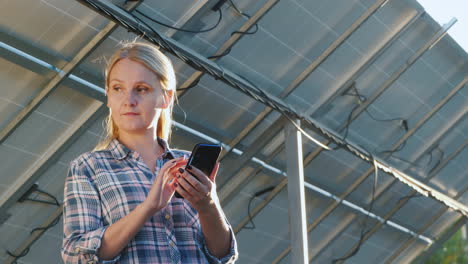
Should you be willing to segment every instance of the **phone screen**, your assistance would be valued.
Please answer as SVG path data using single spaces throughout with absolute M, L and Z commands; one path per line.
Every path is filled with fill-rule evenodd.
M 210 144 L 204 144 L 200 143 L 195 146 L 188 161 L 187 166 L 190 165 L 200 170 L 205 173 L 209 178 L 215 166 L 221 152 L 222 148 L 220 145 Z M 180 198 L 184 198 L 180 194 L 176 192 L 174 197 Z
M 221 151 L 221 146 L 213 144 L 197 144 L 194 148 L 190 157 L 187 164 L 197 168 L 202 171 L 209 177 L 214 168 L 218 159 L 219 155 Z

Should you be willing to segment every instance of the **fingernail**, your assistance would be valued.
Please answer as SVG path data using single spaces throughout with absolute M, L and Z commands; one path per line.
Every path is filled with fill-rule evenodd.
M 176 176 L 177 178 L 181 178 L 179 177 L 182 175 L 178 174 Z
M 175 183 L 174 186 L 177 187 L 178 187 L 178 183 Z
M 192 166 L 190 165 L 188 165 L 187 168 L 188 170 L 192 170 Z
M 180 168 L 179 167 L 179 172 L 182 173 L 184 173 L 184 169 Z

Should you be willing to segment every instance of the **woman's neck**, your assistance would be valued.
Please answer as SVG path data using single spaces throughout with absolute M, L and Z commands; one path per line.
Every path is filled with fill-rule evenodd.
M 162 154 L 164 150 L 158 143 L 157 136 L 153 133 L 138 134 L 134 134 L 120 133 L 118 140 L 130 149 L 137 152 L 139 154 L 144 157 L 156 157 Z

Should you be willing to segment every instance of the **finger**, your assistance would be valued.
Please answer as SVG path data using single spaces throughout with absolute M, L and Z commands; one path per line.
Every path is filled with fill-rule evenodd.
M 178 181 L 174 178 L 168 185 L 170 187 L 170 191 L 173 192 L 175 192 L 176 189 L 179 185 Z
M 212 182 L 215 182 L 216 178 L 220 165 L 220 163 L 218 162 L 216 162 L 215 166 L 209 177 Z
M 196 197 L 198 196 L 202 196 L 202 193 L 195 189 L 184 177 L 181 177 L 177 180 L 179 184 L 188 194 L 189 192 L 190 196 Z
M 193 166 L 187 166 L 186 169 L 189 173 L 193 174 L 197 179 L 205 185 L 209 185 L 210 180 L 206 174 L 195 167 Z
M 202 182 L 186 171 L 184 171 L 183 169 L 179 171 L 186 181 L 191 184 L 191 185 L 195 190 L 199 192 L 204 193 L 208 192 L 209 188 L 209 186 L 204 185 Z
M 192 196 L 179 184 L 181 183 L 177 184 L 176 188 L 175 190 L 183 197 L 187 199 L 190 199 Z
M 184 161 L 183 157 L 178 157 L 180 158 L 176 158 L 169 161 L 165 163 L 164 164 L 161 169 L 163 170 L 167 170 L 171 168 Z

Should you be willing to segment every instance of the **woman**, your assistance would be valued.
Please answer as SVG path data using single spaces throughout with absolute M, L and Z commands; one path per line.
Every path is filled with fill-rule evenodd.
M 218 165 L 210 176 L 194 168 L 184 170 L 189 152 L 169 149 L 167 142 L 171 131 L 172 109 L 175 95 L 175 74 L 170 60 L 154 47 L 147 44 L 136 42 L 123 45 L 111 58 L 105 71 L 106 93 L 110 112 L 107 126 L 107 138 L 91 152 L 84 153 L 70 163 L 70 170 L 65 184 L 64 209 L 64 237 L 61 255 L 66 263 L 233 263 L 237 257 L 236 241 L 232 229 L 225 218 L 216 195 L 216 187 L 212 180 L 216 176 Z M 173 196 L 176 191 L 186 199 L 180 199 Z

